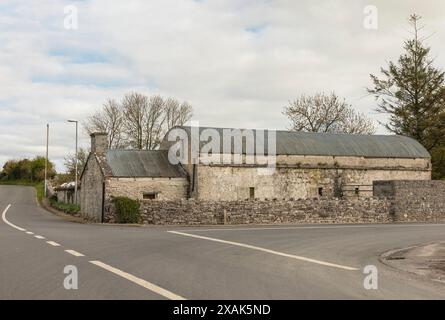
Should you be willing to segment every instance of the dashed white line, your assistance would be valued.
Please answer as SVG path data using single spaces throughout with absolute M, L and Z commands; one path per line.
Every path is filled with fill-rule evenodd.
M 173 300 L 185 300 L 185 298 L 175 294 L 154 284 L 111 266 L 99 261 L 91 261 L 89 262 L 99 267 L 115 274 L 149 290 L 166 298 Z M 44 239 L 46 238 L 40 235 L 36 235 L 32 232 L 28 231 L 9 222 L 6 218 L 6 214 L 12 204 L 9 204 L 5 209 L 2 214 L 2 218 L 5 223 L 14 228 L 18 230 L 26 232 L 28 234 L 34 235 L 34 237 L 38 239 Z M 85 255 L 74 250 L 65 250 L 65 252 L 77 257 L 81 257 Z M 45 241 L 49 244 L 53 246 L 59 246 L 61 245 L 53 241 Z
M 64 251 L 74 256 L 78 257 L 82 257 L 84 256 L 83 254 L 78 252 L 74 250 L 66 250 Z
M 351 267 L 318 260 L 296 255 L 289 254 L 260 247 L 241 243 L 214 238 L 207 237 L 175 231 L 167 231 L 170 233 L 206 240 L 216 242 L 242 247 L 254 250 L 265 252 L 267 253 L 285 257 L 303 261 L 321 265 L 351 271 L 356 271 L 360 269 Z
M 26 231 L 26 229 L 19 227 L 10 222 L 6 219 L 6 214 L 9 209 L 11 206 L 11 204 L 9 204 L 4 210 L 2 214 L 2 219 L 5 223 L 14 228 L 20 231 Z
M 173 293 L 154 284 L 123 271 L 106 264 L 100 261 L 91 261 L 89 262 L 97 266 L 115 274 L 128 280 L 145 288 L 162 296 L 171 300 L 186 300 L 182 297 Z

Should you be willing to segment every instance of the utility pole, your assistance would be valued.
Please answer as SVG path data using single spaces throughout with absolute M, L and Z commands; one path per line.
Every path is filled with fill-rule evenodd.
M 75 148 L 75 182 L 74 203 L 77 204 L 78 199 L 77 194 L 78 196 L 78 121 L 76 120 L 68 120 L 68 122 L 75 123 L 76 129 Z
M 45 165 L 44 190 L 44 196 L 46 199 L 47 195 L 47 189 L 48 185 L 47 181 L 48 171 L 48 156 L 49 138 L 49 124 L 47 124 L 46 144 L 46 150 Z

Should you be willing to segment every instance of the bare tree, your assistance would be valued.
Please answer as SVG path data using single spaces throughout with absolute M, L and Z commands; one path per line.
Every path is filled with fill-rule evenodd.
M 124 112 L 124 125 L 127 139 L 131 148 L 152 150 L 158 148 L 163 137 L 168 130 L 177 125 L 182 125 L 192 117 L 192 106 L 186 102 L 180 104 L 179 101 L 173 98 L 164 99 L 159 95 L 154 95 L 150 97 L 137 93 L 130 93 L 125 96 L 122 103 Z
M 297 131 L 316 132 L 342 133 L 357 134 L 371 134 L 375 133 L 376 129 L 372 121 L 363 114 L 355 111 L 352 106 L 343 99 L 340 98 L 334 93 L 327 95 L 323 93 L 318 93 L 312 96 L 303 95 L 299 98 L 291 102 L 284 109 L 283 114 L 288 117 L 291 123 L 291 130 Z
M 76 158 L 75 154 L 68 154 L 64 159 L 64 165 L 66 169 L 67 179 L 72 182 L 75 178 Z M 86 163 L 89 152 L 89 150 L 83 148 L 79 148 L 78 153 L 78 176 L 80 177 L 81 174 Z
M 344 119 L 341 123 L 341 125 L 336 128 L 335 132 L 341 133 L 356 134 L 373 134 L 376 132 L 376 128 L 374 124 L 371 119 L 367 118 L 363 113 L 357 112 L 352 109 L 350 109 L 345 112 Z
M 176 126 L 181 126 L 191 119 L 192 115 L 192 106 L 187 102 L 180 103 L 177 99 L 172 98 L 168 98 L 165 102 L 165 123 L 167 131 Z
M 124 115 L 124 126 L 126 134 L 126 138 L 129 144 L 129 146 L 135 149 L 144 149 L 145 144 L 144 133 L 147 118 L 148 102 L 148 97 L 140 93 L 132 92 L 124 96 L 122 104 Z
M 173 98 L 164 99 L 159 95 L 154 95 L 150 97 L 140 93 L 134 92 L 130 92 L 123 97 L 121 104 L 112 99 L 107 100 L 101 109 L 87 119 L 84 123 L 85 130 L 90 134 L 94 132 L 107 132 L 109 136 L 109 148 L 127 148 L 152 150 L 158 148 L 163 137 L 170 128 L 179 125 L 184 125 L 192 116 L 192 106 L 186 102 L 181 103 L 177 100 Z
M 145 149 L 150 150 L 156 149 L 159 145 L 162 138 L 163 131 L 164 115 L 164 108 L 165 104 L 163 99 L 160 95 L 155 95 L 150 97 L 148 103 L 148 107 L 146 111 L 146 117 L 144 125 L 144 139 Z
M 95 132 L 104 132 L 108 133 L 109 144 L 109 148 L 119 148 L 123 147 L 124 143 L 124 126 L 123 128 L 124 123 L 123 114 L 121 105 L 117 103 L 114 99 L 108 99 L 103 105 L 101 109 L 87 119 L 83 124 L 84 127 L 88 134 Z

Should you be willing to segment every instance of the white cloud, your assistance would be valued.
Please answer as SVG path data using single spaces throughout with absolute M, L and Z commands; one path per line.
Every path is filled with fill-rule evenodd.
M 417 12 L 424 16 L 425 32 L 435 33 L 428 41 L 440 67 L 444 65 L 445 57 L 438 54 L 445 49 L 445 20 L 442 13 L 445 3 L 439 0 L 415 1 L 296 1 L 213 0 L 113 1 L 105 0 L 65 1 L 39 0 L 3 0 L 0 7 L 0 136 L 2 143 L 0 150 L 0 166 L 8 158 L 44 154 L 46 123 L 51 123 L 51 156 L 61 170 L 63 156 L 73 148 L 74 128 L 65 121 L 69 118 L 83 119 L 109 97 L 121 97 L 126 91 L 135 90 L 174 96 L 192 103 L 195 109 L 195 117 L 202 125 L 277 128 L 286 128 L 287 122 L 280 112 L 286 103 L 300 94 L 334 90 L 362 111 L 379 120 L 384 120 L 383 116 L 374 113 L 375 101 L 366 94 L 365 87 L 370 85 L 369 74 L 377 72 L 387 61 L 398 57 L 403 39 L 409 35 L 406 20 L 410 13 Z M 363 29 L 363 8 L 371 3 L 379 9 L 379 29 L 375 31 Z M 63 29 L 64 6 L 73 4 L 79 8 L 79 30 Z M 82 136 L 82 145 L 88 145 L 88 137 Z

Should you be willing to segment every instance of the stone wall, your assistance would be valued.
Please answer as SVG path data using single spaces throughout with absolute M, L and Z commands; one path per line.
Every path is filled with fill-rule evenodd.
M 430 180 L 430 169 L 395 168 L 389 169 L 368 167 L 364 169 L 354 168 L 335 168 L 321 163 L 316 167 L 311 168 L 301 167 L 277 167 L 274 173 L 268 175 L 260 174 L 257 167 L 237 166 L 198 165 L 196 170 L 197 178 L 194 185 L 197 200 L 210 200 L 233 201 L 249 199 L 253 189 L 254 198 L 262 200 L 277 198 L 288 198 L 302 199 L 318 197 L 320 192 L 323 196 L 334 197 L 372 197 L 373 181 L 378 180 L 396 180 L 401 179 Z M 412 164 L 417 164 L 415 158 Z M 394 164 L 398 163 L 396 158 Z
M 201 201 L 193 200 L 171 201 L 141 201 L 141 213 L 144 224 L 171 225 L 204 225 L 227 224 L 263 224 L 308 223 L 377 223 L 392 222 L 392 217 L 388 214 L 391 202 L 386 199 L 365 198 L 358 200 L 337 199 L 303 200 L 233 201 Z
M 373 186 L 374 197 L 332 199 L 331 198 L 251 200 L 231 201 L 186 200 L 178 201 L 141 201 L 141 218 L 145 224 L 188 225 L 245 224 L 344 223 L 377 223 L 400 222 L 445 222 L 445 181 L 399 180 L 401 181 L 376 181 Z
M 56 190 L 57 200 L 59 202 L 73 204 L 74 202 L 75 195 L 75 191 L 74 188 L 59 188 Z M 78 192 L 76 204 L 79 204 L 80 192 L 81 192 L 79 187 L 78 190 Z
M 187 198 L 188 182 L 186 178 L 119 178 L 115 177 L 106 179 L 106 186 L 107 198 L 113 196 L 115 197 L 122 196 L 138 200 L 143 200 L 143 194 L 152 193 L 156 194 L 156 200 L 179 200 Z
M 417 221 L 438 222 L 445 221 L 445 181 L 423 181 L 402 180 L 398 181 L 374 181 L 374 195 L 380 198 L 390 198 L 392 203 L 391 206 L 391 213 L 397 221 L 413 222 Z
M 445 222 L 445 181 L 429 181 L 402 180 L 398 181 L 376 181 L 373 186 L 374 197 L 340 198 L 282 199 L 254 200 L 224 201 L 198 200 L 193 199 L 185 200 L 141 200 L 141 216 L 144 224 L 167 225 L 267 224 L 329 223 L 379 223 L 402 222 Z M 114 222 L 113 206 L 107 206 L 107 222 Z

